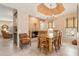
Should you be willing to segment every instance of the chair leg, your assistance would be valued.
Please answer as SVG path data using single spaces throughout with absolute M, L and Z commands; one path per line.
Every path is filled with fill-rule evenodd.
M 31 43 L 30 41 L 30 45 L 31 47 Z
M 38 40 L 38 48 L 40 48 L 40 42 Z
M 39 48 L 41 52 L 41 47 L 39 47 Z
M 23 45 L 24 44 L 20 43 L 20 48 L 23 49 Z
M 60 45 L 63 45 L 61 43 L 60 41 Z
M 38 48 L 40 48 L 40 45 L 38 43 Z

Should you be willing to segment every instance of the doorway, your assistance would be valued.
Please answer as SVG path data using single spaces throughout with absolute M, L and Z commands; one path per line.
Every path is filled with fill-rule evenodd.
M 14 48 L 16 45 L 17 47 L 17 26 L 16 22 L 17 18 L 17 10 L 3 5 L 0 5 L 0 47 L 1 49 L 5 49 Z
M 38 36 L 38 32 L 40 29 L 40 22 L 39 18 L 33 16 L 29 16 L 29 34 L 31 38 L 36 38 Z

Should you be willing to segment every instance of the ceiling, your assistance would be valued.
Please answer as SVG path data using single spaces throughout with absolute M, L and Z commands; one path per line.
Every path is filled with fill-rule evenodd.
M 0 21 L 13 21 L 13 9 L 2 5 L 0 3 Z
M 5 3 L 1 4 L 9 7 L 12 8 L 19 10 L 17 9 L 24 9 L 29 12 L 31 12 L 30 15 L 37 16 L 42 18 L 46 17 L 44 15 L 37 12 L 36 7 L 38 4 L 36 3 Z M 60 15 L 59 13 L 58 16 L 64 16 L 68 14 L 72 14 L 77 13 L 77 4 L 75 3 L 63 3 L 65 9 L 64 12 L 63 11 Z

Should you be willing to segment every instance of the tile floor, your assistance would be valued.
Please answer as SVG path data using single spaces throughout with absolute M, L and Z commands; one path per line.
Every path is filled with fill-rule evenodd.
M 30 47 L 30 45 L 25 46 L 24 49 L 16 48 L 18 47 L 13 46 L 13 40 L 11 39 L 6 39 L 8 40 L 4 39 L 1 38 L 0 41 L 0 56 L 46 56 L 44 53 L 40 52 L 40 51 L 37 47 L 37 38 L 32 39 L 32 43 Z M 76 46 L 71 44 L 71 41 L 67 40 L 63 40 L 62 43 L 61 49 L 57 52 L 55 52 L 55 51 L 50 54 L 46 55 L 49 56 L 79 56 L 79 45 Z

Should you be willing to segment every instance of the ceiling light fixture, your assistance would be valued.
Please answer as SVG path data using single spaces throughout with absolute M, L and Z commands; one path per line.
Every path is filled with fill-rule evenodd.
M 62 13 L 64 11 L 64 7 L 62 3 L 56 3 L 56 6 L 54 5 L 55 7 L 54 8 L 52 3 L 47 4 L 48 6 L 46 6 L 46 4 L 42 3 L 37 6 L 37 11 L 47 16 L 52 16 L 53 15 L 59 14 Z M 48 7 L 49 6 L 49 7 Z

